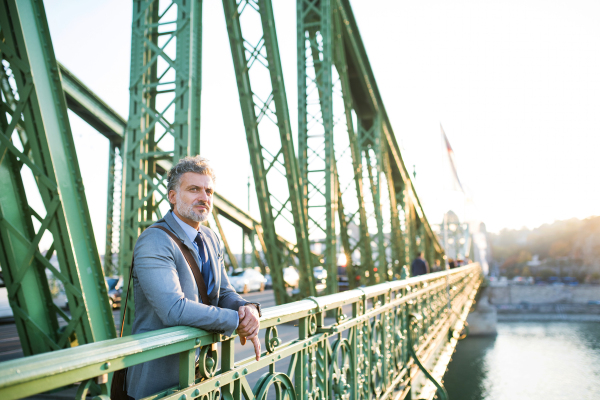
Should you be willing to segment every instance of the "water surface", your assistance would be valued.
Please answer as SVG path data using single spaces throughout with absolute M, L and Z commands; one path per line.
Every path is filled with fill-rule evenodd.
M 498 336 L 494 338 L 468 338 L 459 342 L 456 352 L 445 376 L 444 381 L 451 400 L 493 400 L 516 399 L 536 400 L 573 399 L 600 399 L 600 322 L 499 322 L 498 327 Z

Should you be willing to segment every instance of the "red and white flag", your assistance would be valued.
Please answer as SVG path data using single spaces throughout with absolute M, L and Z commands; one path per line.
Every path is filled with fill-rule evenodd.
M 456 164 L 454 158 L 454 153 L 452 148 L 447 137 L 441 124 L 440 123 L 440 127 L 444 144 L 446 149 L 447 158 L 449 166 L 449 172 L 452 190 L 460 191 L 464 193 L 464 190 L 460 181 L 457 173 Z

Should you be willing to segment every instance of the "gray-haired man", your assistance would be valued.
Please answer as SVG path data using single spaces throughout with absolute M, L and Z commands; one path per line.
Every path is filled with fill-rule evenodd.
M 225 272 L 219 240 L 213 231 L 201 224 L 211 212 L 213 204 L 214 182 L 214 173 L 206 159 L 198 156 L 182 158 L 168 173 L 168 196 L 172 210 L 156 223 L 170 230 L 189 248 L 199 267 L 205 282 L 210 304 L 202 304 L 194 276 L 181 251 L 167 233 L 159 229 L 145 229 L 135 245 L 133 274 L 136 308 L 133 330 L 134 334 L 180 325 L 196 327 L 230 336 L 236 328 L 244 345 L 246 338 L 252 341 L 258 360 L 260 356 L 260 342 L 258 338 L 260 305 L 248 302 L 238 295 L 230 284 Z M 179 374 L 179 356 L 177 354 L 130 367 L 126 379 L 128 396 L 138 399 L 177 385 Z

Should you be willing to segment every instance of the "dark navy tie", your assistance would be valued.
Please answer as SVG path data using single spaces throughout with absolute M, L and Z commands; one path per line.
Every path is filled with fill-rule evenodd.
M 207 294 L 210 294 L 214 286 L 214 281 L 212 278 L 210 257 L 209 256 L 202 236 L 201 236 L 199 232 L 194 240 L 198 247 L 199 257 L 202 265 L 201 272 L 204 279 L 207 290 Z

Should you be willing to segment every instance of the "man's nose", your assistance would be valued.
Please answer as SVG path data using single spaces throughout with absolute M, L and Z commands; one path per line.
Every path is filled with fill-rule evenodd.
M 207 194 L 205 190 L 200 190 L 200 199 L 204 201 L 208 201 L 209 200 L 209 196 Z

